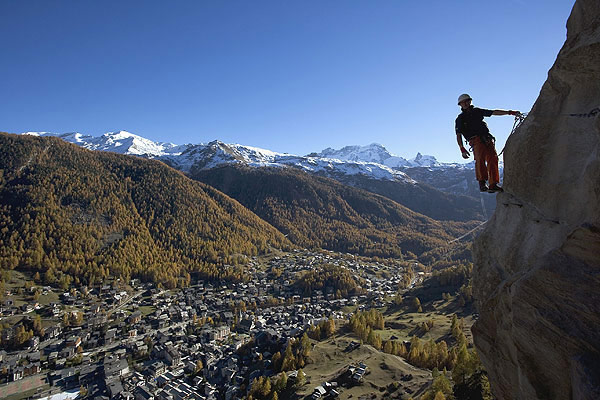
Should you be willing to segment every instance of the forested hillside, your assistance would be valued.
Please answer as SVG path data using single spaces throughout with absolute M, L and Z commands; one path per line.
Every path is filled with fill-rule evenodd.
M 41 138 L 0 133 L 0 267 L 10 269 L 18 268 L 39 272 L 46 283 L 60 283 L 67 287 L 73 280 L 90 284 L 97 283 L 109 276 L 126 278 L 137 277 L 171 287 L 189 282 L 190 273 L 197 272 L 204 277 L 241 277 L 241 269 L 223 268 L 224 264 L 235 264 L 250 256 L 267 251 L 270 246 L 286 249 L 292 245 L 281 233 L 233 200 L 209 186 L 194 181 L 161 163 L 111 153 L 87 151 L 56 138 Z
M 292 168 L 252 168 L 240 166 L 224 166 L 207 170 L 193 172 L 192 177 L 208 184 L 234 198 L 287 235 L 292 242 L 300 246 L 320 248 L 369 256 L 388 257 L 417 256 L 429 250 L 446 245 L 448 240 L 463 233 L 469 228 L 473 227 L 475 223 L 446 222 L 442 223 L 415 212 L 387 198 L 359 189 L 344 185 L 332 179 L 317 177 Z
M 441 221 L 458 221 L 485 220 L 486 212 L 482 210 L 480 202 L 473 197 L 462 195 L 446 193 L 424 183 L 413 184 L 405 182 L 373 179 L 362 175 L 348 175 L 335 177 L 335 179 L 345 184 L 366 190 L 386 197 L 416 212 Z

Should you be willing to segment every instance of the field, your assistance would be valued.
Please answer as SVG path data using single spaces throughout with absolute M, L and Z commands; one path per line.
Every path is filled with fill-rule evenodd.
M 351 335 L 347 335 L 333 339 L 329 339 L 316 344 L 311 353 L 312 363 L 307 365 L 304 369 L 308 383 L 297 393 L 302 396 L 309 395 L 313 392 L 314 388 L 326 381 L 337 381 L 350 364 L 357 366 L 361 361 L 369 367 L 362 383 L 349 387 L 342 387 L 340 399 L 358 398 L 364 396 L 371 399 L 390 398 L 391 394 L 387 389 L 388 385 L 398 381 L 398 389 L 393 391 L 394 398 L 407 399 L 412 396 L 417 396 L 426 389 L 431 379 L 431 372 L 427 370 L 416 368 L 405 362 L 402 358 L 381 352 L 368 345 L 363 345 L 353 351 L 347 352 L 345 350 L 349 343 L 355 339 Z M 410 380 L 404 381 L 407 377 L 413 375 Z
M 48 388 L 49 387 L 44 374 L 40 374 L 22 379 L 2 386 L 0 386 L 1 398 L 6 399 L 20 399 L 35 395 L 35 394 Z
M 4 272 L 6 280 L 5 285 L 5 289 L 13 293 L 11 297 L 14 302 L 15 306 L 19 307 L 25 304 L 29 304 L 33 302 L 32 295 L 25 290 L 25 284 L 27 282 L 37 288 L 41 293 L 37 301 L 42 307 L 51 303 L 59 303 L 59 295 L 53 290 L 44 291 L 42 286 L 34 283 L 31 277 L 21 272 L 12 270 Z M 42 318 L 42 322 L 45 327 L 55 324 L 55 319 L 50 315 L 45 315 L 38 310 L 27 313 L 20 312 L 18 314 L 0 319 L 2 323 L 7 326 L 12 326 L 16 324 L 26 316 L 33 317 L 37 312 Z
M 9 277 L 5 285 L 5 289 L 13 291 L 13 299 L 16 306 L 20 306 L 31 301 L 27 300 L 31 298 L 30 293 L 26 293 L 23 288 L 25 287 L 25 282 L 33 283 L 33 285 L 40 290 L 42 285 L 35 284 L 30 276 L 28 276 L 21 272 L 12 270 L 13 271 L 6 271 Z M 58 294 L 51 290 L 50 290 L 45 293 L 42 293 L 37 301 L 41 305 L 47 305 L 53 302 L 58 302 L 59 298 Z M 16 293 L 18 289 L 23 290 L 23 294 L 18 294 Z
M 412 366 L 400 357 L 384 353 L 368 345 L 363 345 L 352 351 L 345 351 L 351 341 L 359 342 L 358 338 L 344 327 L 340 327 L 339 336 L 315 343 L 310 357 L 312 362 L 306 365 L 304 369 L 308 383 L 297 393 L 302 397 L 310 395 L 315 387 L 327 381 L 336 381 L 341 384 L 340 399 L 383 399 L 392 398 L 401 399 L 418 398 L 429 386 L 432 380 L 431 371 Z M 426 305 L 424 313 L 408 312 L 404 309 L 382 309 L 385 319 L 385 329 L 375 331 L 385 340 L 409 341 L 413 336 L 417 336 L 424 341 L 445 339 L 450 346 L 455 343 L 450 334 L 452 317 L 457 310 L 453 301 L 439 300 Z M 349 365 L 357 365 L 362 362 L 369 366 L 363 382 L 357 385 L 342 385 L 340 378 Z M 473 322 L 472 315 L 464 315 L 464 332 L 468 342 L 472 342 L 470 328 Z M 423 330 L 418 327 L 428 321 L 433 321 L 433 326 L 428 330 Z
M 383 340 L 387 340 L 391 338 L 398 340 L 405 340 L 409 341 L 415 335 L 426 341 L 432 339 L 436 341 L 443 338 L 448 342 L 452 318 L 455 312 L 459 311 L 451 301 L 439 300 L 427 304 L 425 311 L 420 313 L 416 312 L 396 311 L 384 311 L 385 321 L 385 329 L 375 331 L 380 334 Z M 464 333 L 468 342 L 472 343 L 472 338 L 470 328 L 474 321 L 471 314 L 463 315 L 459 313 L 457 317 L 464 318 Z M 425 333 L 418 328 L 422 323 L 433 321 L 433 327 Z

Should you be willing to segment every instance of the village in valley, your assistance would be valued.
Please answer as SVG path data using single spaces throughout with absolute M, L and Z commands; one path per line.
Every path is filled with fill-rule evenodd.
M 386 264 L 362 260 L 349 255 L 322 251 L 316 252 L 298 250 L 259 261 L 255 256 L 247 266 L 248 279 L 238 282 L 195 282 L 183 289 L 165 290 L 150 283 L 117 281 L 94 288 L 76 287 L 63 291 L 30 283 L 26 291 L 38 291 L 37 300 L 26 301 L 26 293 L 19 297 L 14 288 L 6 288 L 1 310 L 3 326 L 2 343 L 19 343 L 11 348 L 4 346 L 0 352 L 1 396 L 12 399 L 45 397 L 62 393 L 100 399 L 172 400 L 195 399 L 232 399 L 248 397 L 254 381 L 278 375 L 281 368 L 275 366 L 278 356 L 283 358 L 290 348 L 306 340 L 306 333 L 328 323 L 334 331 L 344 326 L 354 312 L 388 306 L 400 293 L 423 279 L 426 273 L 414 271 L 408 262 Z M 290 397 L 315 399 L 338 396 L 350 387 L 363 384 L 363 375 L 370 373 L 369 368 L 358 355 L 361 341 L 351 335 L 334 339 L 334 354 L 346 357 L 338 359 L 337 373 L 327 380 L 298 368 L 285 371 L 286 387 L 281 389 Z M 360 285 L 357 293 L 343 297 L 330 286 L 308 292 L 297 285 L 298 276 L 320 269 L 324 264 L 346 269 Z M 311 340 L 304 353 L 319 356 L 318 341 Z M 407 394 L 419 389 L 408 385 Z M 43 305 L 43 298 L 56 298 Z M 403 375 L 402 380 L 409 381 L 413 376 Z M 354 351 L 357 357 L 347 357 Z

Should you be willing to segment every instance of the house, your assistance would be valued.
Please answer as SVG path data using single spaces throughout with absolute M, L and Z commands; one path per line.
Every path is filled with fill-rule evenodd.
M 234 399 L 238 397 L 239 387 L 235 386 L 229 386 L 226 391 L 225 396 L 225 400 L 230 400 Z
M 73 336 L 70 336 L 66 339 L 65 344 L 68 347 L 72 347 L 76 348 L 81 345 L 82 342 L 81 337 L 75 335 L 71 335 Z
M 104 343 L 107 344 L 111 344 L 115 341 L 116 337 L 116 328 L 112 328 L 107 330 L 104 336 Z
M 160 361 L 155 361 L 146 370 L 147 374 L 153 378 L 155 378 L 162 374 L 166 371 L 166 367 L 164 363 Z
M 227 338 L 230 334 L 230 327 L 226 325 L 224 325 L 216 328 L 216 339 L 218 340 L 222 340 Z
M 324 387 L 322 386 L 316 386 L 314 390 L 312 395 L 311 396 L 312 399 L 318 399 L 322 397 L 327 393 Z
M 239 323 L 238 327 L 242 332 L 246 332 L 247 333 L 251 331 L 255 327 L 254 320 L 250 318 L 245 318 Z
M 57 325 L 53 326 L 52 326 L 45 329 L 45 335 L 46 339 L 51 339 L 59 336 L 61 332 L 61 328 Z
M 34 362 L 32 363 L 26 364 L 23 368 L 23 376 L 29 376 L 33 375 L 38 374 L 41 372 L 40 362 Z
M 14 368 L 12 372 L 12 381 L 15 381 L 23 379 L 24 375 L 24 368 L 22 367 L 16 367 L 18 368 Z
M 31 348 L 37 348 L 40 342 L 40 338 L 38 336 L 34 336 L 29 340 L 28 345 Z
M 123 359 L 119 359 L 113 356 L 109 356 L 104 359 L 104 366 L 103 364 L 105 378 L 108 379 L 112 377 L 118 377 L 128 375 L 130 371 L 128 366 L 127 360 Z
M 153 395 L 151 390 L 146 386 L 139 386 L 135 388 L 134 394 L 135 400 L 154 400 L 154 395 Z
M 179 353 L 174 347 L 170 346 L 166 346 L 163 356 L 165 360 L 171 366 L 175 366 L 179 365 L 181 361 L 181 357 Z
M 134 400 L 134 395 L 131 393 L 127 391 L 122 391 L 117 398 L 119 400 Z
M 136 311 L 130 315 L 127 320 L 128 320 L 128 323 L 133 325 L 141 321 L 142 317 L 142 315 L 140 311 Z
M 101 303 L 97 303 L 99 302 L 92 304 L 90 307 L 90 312 L 94 314 L 98 314 L 100 312 L 101 308 Z
M 109 382 L 107 382 L 106 386 L 109 394 L 111 398 L 113 398 L 117 396 L 124 391 L 123 387 L 120 380 L 116 379 Z
M 76 387 L 79 386 L 79 375 L 78 371 L 73 368 L 66 368 L 53 372 L 50 376 L 50 381 L 53 386 L 62 386 L 68 388 Z
M 66 359 L 70 358 L 75 355 L 76 349 L 73 347 L 66 347 L 60 351 L 59 356 L 62 358 L 66 358 Z

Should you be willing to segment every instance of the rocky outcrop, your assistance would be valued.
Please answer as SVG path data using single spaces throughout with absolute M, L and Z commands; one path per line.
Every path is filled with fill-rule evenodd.
M 488 372 L 495 396 L 500 399 L 600 399 L 600 2 L 596 0 L 577 0 L 567 24 L 567 38 L 531 112 L 521 127 L 508 140 L 505 152 L 504 193 L 498 195 L 496 212 L 474 245 L 475 268 L 474 291 L 480 316 L 473 328 L 476 347 Z

